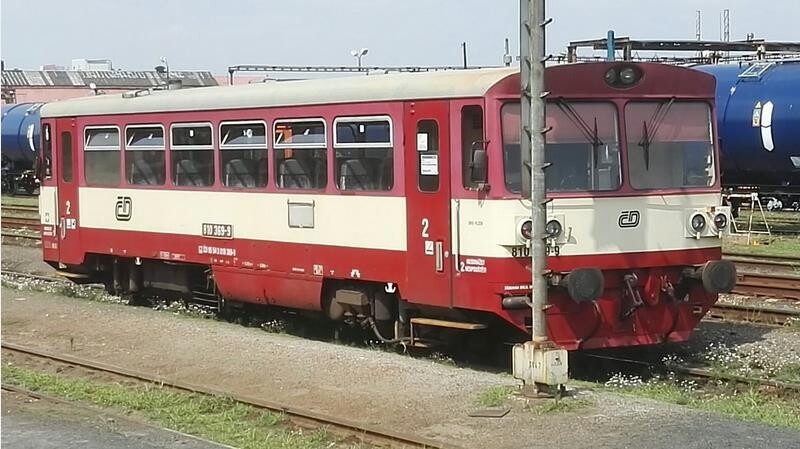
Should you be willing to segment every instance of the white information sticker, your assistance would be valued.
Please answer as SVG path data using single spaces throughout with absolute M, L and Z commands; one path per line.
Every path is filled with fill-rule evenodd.
M 418 133 L 417 136 L 417 151 L 422 152 L 428 151 L 428 134 L 426 133 Z
M 439 175 L 438 166 L 438 154 L 433 154 L 431 155 L 420 155 L 420 175 Z

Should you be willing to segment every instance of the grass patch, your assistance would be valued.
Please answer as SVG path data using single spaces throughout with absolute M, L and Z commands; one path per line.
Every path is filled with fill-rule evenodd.
M 776 372 L 775 379 L 783 381 L 796 383 L 800 383 L 800 364 L 791 363 L 783 366 Z
M 301 431 L 288 427 L 283 416 L 239 403 L 230 399 L 182 392 L 156 386 L 130 386 L 93 382 L 87 380 L 66 377 L 6 364 L 2 371 L 2 382 L 69 400 L 78 401 L 108 407 L 128 413 L 135 413 L 154 424 L 232 446 L 249 449 L 269 449 L 278 448 L 293 449 L 347 447 L 339 444 L 324 431 Z
M 480 393 L 476 401 L 478 405 L 485 407 L 497 407 L 503 405 L 515 391 L 515 388 L 510 386 L 494 386 Z
M 788 256 L 797 257 L 800 252 L 800 238 L 794 237 L 774 237 L 768 238 L 755 236 L 751 245 L 747 245 L 747 237 L 733 236 L 723 239 L 723 251 L 739 253 L 755 256 Z
M 634 386 L 614 387 L 610 390 L 646 398 L 683 405 L 693 408 L 717 413 L 738 419 L 754 422 L 800 430 L 800 402 L 790 398 L 777 398 L 761 392 L 755 387 L 741 391 L 733 389 L 727 384 L 719 384 L 719 388 L 699 388 L 678 383 L 671 380 L 652 380 Z
M 531 406 L 529 410 L 537 415 L 574 412 L 589 407 L 594 403 L 586 398 L 565 397 L 557 401 L 548 399 Z

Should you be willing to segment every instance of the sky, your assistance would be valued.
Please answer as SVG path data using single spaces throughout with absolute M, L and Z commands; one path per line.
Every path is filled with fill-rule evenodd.
M 300 65 L 355 65 L 350 50 L 367 46 L 369 52 L 363 59 L 364 65 L 461 65 L 461 42 L 467 42 L 469 65 L 499 65 L 502 61 L 504 38 L 510 38 L 513 55 L 517 55 L 519 0 L 283 0 L 236 0 L 220 1 L 198 0 L 139 0 L 127 2 L 119 0 L 2 0 L 0 7 L 0 53 L 8 68 L 37 69 L 44 64 L 69 65 L 73 58 L 111 58 L 115 68 L 126 70 L 151 70 L 165 56 L 172 70 L 206 70 L 225 74 L 229 65 L 241 64 Z M 602 38 L 610 28 L 618 35 L 644 39 L 694 39 L 697 10 L 701 10 L 703 38 L 719 39 L 719 20 L 722 9 L 731 9 L 731 40 L 744 39 L 747 33 L 773 41 L 800 41 L 800 0 L 607 0 L 547 0 L 547 15 L 555 20 L 548 28 L 547 47 L 551 54 L 563 53 L 570 40 Z

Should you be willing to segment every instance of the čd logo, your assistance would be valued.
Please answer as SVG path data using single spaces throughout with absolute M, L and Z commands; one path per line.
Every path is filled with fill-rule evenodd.
M 622 211 L 618 219 L 618 224 L 620 228 L 632 228 L 638 226 L 640 221 L 640 212 L 636 210 L 629 210 L 625 211 Z
M 118 221 L 130 221 L 132 214 L 132 199 L 127 196 L 118 196 L 117 199 L 115 211 L 115 216 Z

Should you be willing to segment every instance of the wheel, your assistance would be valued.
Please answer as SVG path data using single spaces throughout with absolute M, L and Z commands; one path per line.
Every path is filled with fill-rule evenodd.
M 12 178 L 11 180 L 11 176 L 7 175 L 4 174 L 2 178 L 2 193 L 9 194 L 13 195 L 15 192 L 14 184 Z
M 150 296 L 138 292 L 136 293 L 127 293 L 122 295 L 123 299 L 127 300 L 128 305 L 135 306 L 149 307 L 153 307 L 154 303 Z
M 219 318 L 226 321 L 231 322 L 233 321 L 233 314 L 230 306 L 224 297 L 218 293 L 217 296 L 217 309 L 216 313 Z

